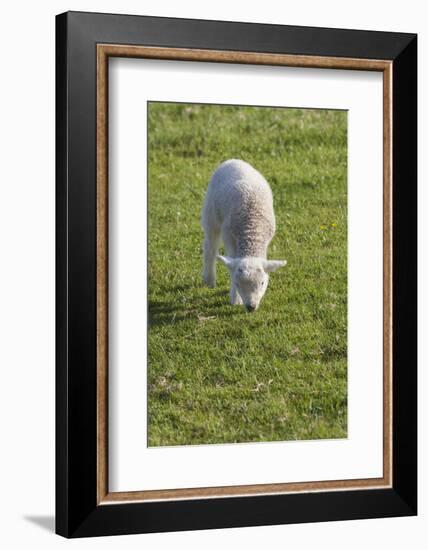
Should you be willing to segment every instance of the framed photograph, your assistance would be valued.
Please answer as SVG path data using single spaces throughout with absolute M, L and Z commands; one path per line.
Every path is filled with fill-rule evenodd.
M 416 248 L 416 144 L 417 36 L 410 34 L 70 12 L 56 16 L 57 217 L 56 530 L 61 536 L 74 537 L 415 515 L 417 511 Z

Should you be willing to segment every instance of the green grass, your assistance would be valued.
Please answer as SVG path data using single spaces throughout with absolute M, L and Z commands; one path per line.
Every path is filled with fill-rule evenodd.
M 347 436 L 347 113 L 338 111 L 286 109 L 204 105 L 149 103 L 149 289 L 148 442 L 150 446 L 338 438 Z M 217 289 L 202 286 L 202 231 L 200 225 L 200 213 L 206 188 L 211 174 L 219 163 L 229 158 L 238 158 L 248 161 L 266 177 L 273 191 L 277 231 L 268 251 L 270 259 L 287 259 L 288 266 L 271 275 L 269 287 L 260 308 L 250 315 L 241 307 L 229 305 L 229 282 L 226 267 L 217 264 Z

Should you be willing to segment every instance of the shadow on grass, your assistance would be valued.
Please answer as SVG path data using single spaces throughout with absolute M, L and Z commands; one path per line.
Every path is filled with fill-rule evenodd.
M 173 302 L 166 300 L 159 300 L 157 299 L 149 300 L 149 326 L 159 326 L 176 324 L 185 321 L 202 321 L 209 318 L 227 319 L 237 314 L 242 313 L 241 309 L 235 306 L 231 306 L 228 301 L 230 293 L 226 290 L 213 289 L 203 296 L 193 297 L 189 304 Z M 167 290 L 172 291 L 178 290 L 177 287 L 171 287 Z M 183 287 L 184 286 L 180 286 L 180 291 Z
M 173 292 L 185 292 L 195 288 L 194 286 L 195 285 L 190 283 L 186 284 L 182 283 L 184 284 L 178 284 L 174 286 L 168 285 L 169 284 L 158 285 L 158 288 L 160 292 L 170 293 Z

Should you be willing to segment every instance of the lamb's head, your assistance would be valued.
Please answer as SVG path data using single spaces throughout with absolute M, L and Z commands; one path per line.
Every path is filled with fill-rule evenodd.
M 287 261 L 277 260 L 268 260 L 256 257 L 233 258 L 217 255 L 218 259 L 222 261 L 230 271 L 232 282 L 240 296 L 244 305 L 249 312 L 255 311 L 258 308 L 267 288 L 269 279 L 269 272 L 275 271 L 282 266 L 286 265 Z

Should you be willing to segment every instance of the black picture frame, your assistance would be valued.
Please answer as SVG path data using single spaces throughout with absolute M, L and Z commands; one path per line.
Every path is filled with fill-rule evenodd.
M 56 17 L 56 395 L 56 533 L 66 537 L 76 537 L 325 521 L 416 515 L 417 509 L 417 161 L 417 35 L 411 34 L 225 22 L 74 12 L 67 12 Z M 393 97 L 392 122 L 392 211 L 393 223 L 392 242 L 393 262 L 392 319 L 393 479 L 391 488 L 327 491 L 221 498 L 97 504 L 97 354 L 96 275 L 97 269 L 96 180 L 97 162 L 96 47 L 99 43 L 303 55 L 392 61 Z

